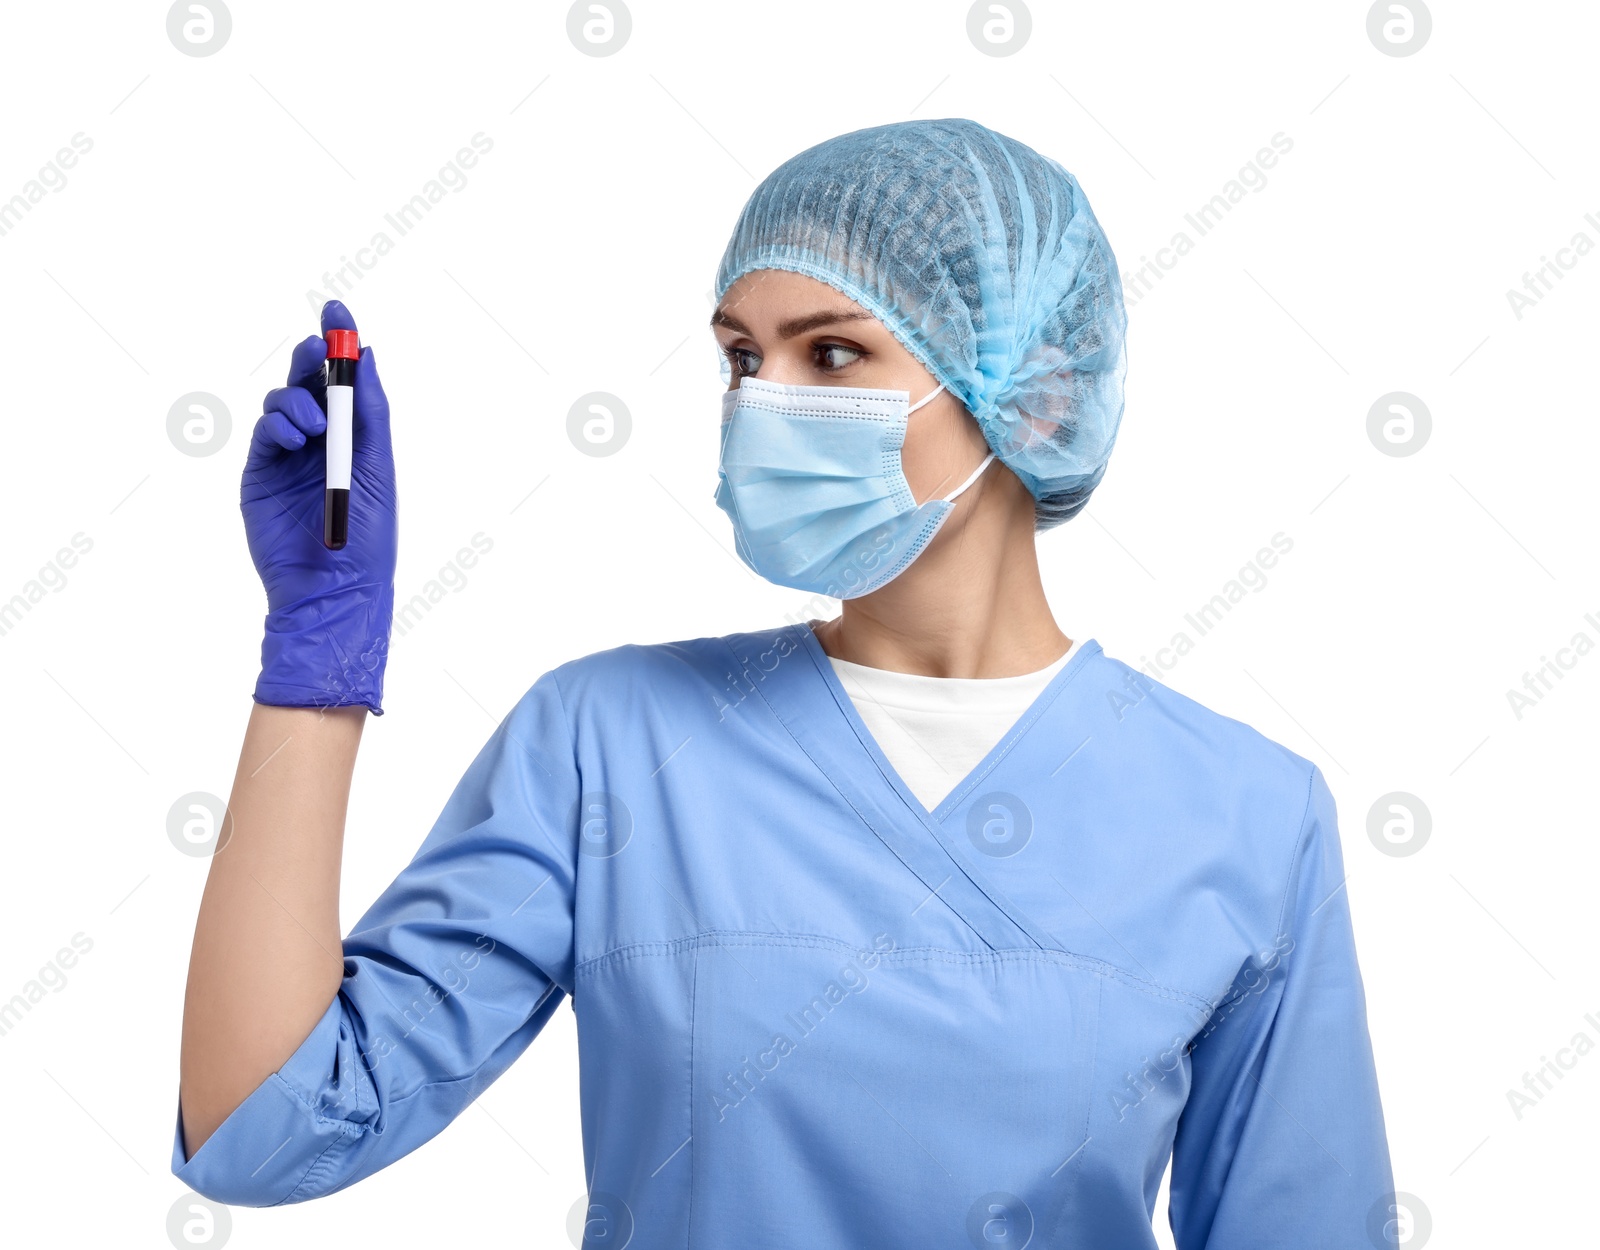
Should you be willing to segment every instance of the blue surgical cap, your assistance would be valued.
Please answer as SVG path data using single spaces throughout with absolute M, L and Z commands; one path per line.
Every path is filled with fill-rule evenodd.
M 720 264 L 714 290 L 718 300 L 739 277 L 761 268 L 792 271 L 823 281 L 874 314 L 975 417 L 992 451 L 1023 481 L 1035 499 L 1036 528 L 1047 528 L 1077 515 L 1104 474 L 1123 411 L 1125 310 L 1116 259 L 1076 179 L 1059 164 L 971 120 L 901 122 L 852 132 L 816 145 L 782 164 L 763 181 L 745 205 Z

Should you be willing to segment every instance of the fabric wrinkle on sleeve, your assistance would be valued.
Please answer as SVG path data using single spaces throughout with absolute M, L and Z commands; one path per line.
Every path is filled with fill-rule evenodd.
M 1311 766 L 1308 798 L 1289 872 L 1277 933 L 1244 966 L 1208 1024 L 1191 1044 L 1191 1094 L 1179 1121 L 1173 1156 L 1169 1214 L 1178 1250 L 1262 1250 L 1290 1243 L 1307 1250 L 1366 1244 L 1368 1212 L 1393 1188 L 1391 1168 L 1350 915 L 1334 800 L 1320 769 Z
M 525 1050 L 572 988 L 576 838 L 573 821 L 579 786 L 566 713 L 554 673 L 547 673 L 520 699 L 467 768 L 421 847 L 343 940 L 344 977 L 338 992 L 296 1051 L 255 1089 L 186 1161 L 180 1110 L 172 1157 L 172 1172 L 199 1194 L 233 1205 L 266 1206 L 321 1197 L 369 1176 L 436 1136 Z

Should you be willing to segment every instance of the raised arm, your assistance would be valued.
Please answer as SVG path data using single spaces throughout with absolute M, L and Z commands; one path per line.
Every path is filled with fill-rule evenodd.
M 312 995 L 309 984 L 324 975 L 327 956 L 301 932 L 301 950 L 312 949 L 302 985 L 272 1008 L 237 990 L 238 1028 L 272 1033 L 272 1040 L 224 1041 L 249 1053 L 227 1059 L 229 1099 L 266 1072 L 203 1145 L 186 1150 L 181 1124 L 174 1145 L 173 1170 L 190 1188 L 222 1202 L 256 1206 L 305 1201 L 346 1187 L 399 1159 L 440 1132 L 526 1049 L 574 985 L 574 894 L 579 860 L 576 817 L 581 795 L 566 709 L 554 674 L 546 674 L 519 700 L 470 765 L 415 855 L 343 939 L 329 944 L 343 960 L 334 984 Z M 276 1010 L 301 1012 L 294 1024 L 272 1019 Z M 313 1010 L 318 994 L 328 999 L 320 1013 Z M 277 972 L 261 970 L 261 985 Z
M 346 804 L 363 720 L 380 710 L 394 571 L 395 497 L 386 405 L 369 349 L 363 349 L 355 379 L 355 447 L 347 547 L 335 553 L 322 546 L 321 341 L 311 338 L 296 349 L 290 387 L 269 394 L 241 489 L 247 535 L 270 602 L 262 673 L 231 799 L 231 839 L 213 857 L 191 955 L 172 1169 L 192 1189 L 222 1202 L 260 1206 L 311 1199 L 347 1186 L 396 1160 L 439 1132 L 523 1051 L 572 987 L 579 786 L 566 709 L 554 673 L 536 682 L 501 723 L 465 774 L 415 855 L 341 942 L 338 912 L 339 873 Z M 355 328 L 341 304 L 324 309 L 324 328 Z
M 195 930 L 184 1009 L 180 1088 L 184 1143 L 191 1156 L 239 1104 L 296 1050 L 335 997 L 343 975 L 338 902 L 345 810 L 366 710 L 359 707 L 321 711 L 256 705 L 250 717 L 229 804 L 232 821 L 229 840 L 212 861 Z
M 363 348 L 355 365 L 349 534 L 345 547 L 331 551 L 322 543 L 328 394 L 323 375 L 327 331 L 357 329 L 347 308 L 333 301 L 323 307 L 322 331 L 294 348 L 286 386 L 268 392 L 246 458 L 239 492 L 247 544 L 268 598 L 261 672 L 229 803 L 230 821 L 219 836 L 196 925 L 185 1004 L 180 1083 L 183 1135 L 189 1152 L 199 1149 L 228 1115 L 295 1050 L 333 999 L 342 978 L 338 901 L 344 821 L 357 749 L 368 712 L 379 713 L 391 619 L 397 539 L 396 491 L 388 405 L 370 348 Z

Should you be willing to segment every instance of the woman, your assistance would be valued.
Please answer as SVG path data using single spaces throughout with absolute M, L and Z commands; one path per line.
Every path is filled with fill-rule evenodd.
M 365 711 L 380 712 L 396 540 L 388 412 L 369 347 L 356 372 L 357 461 L 347 549 L 321 548 L 320 338 L 296 348 L 289 387 L 269 394 L 246 469 L 242 507 L 270 603 L 262 671 L 231 802 L 233 842 L 211 865 L 190 971 L 174 1172 L 202 1194 L 250 1206 L 302 1201 L 355 1183 L 432 1138 L 520 1055 L 568 995 L 580 1040 L 589 1245 L 718 1247 L 1151 1246 L 1155 1191 L 1171 1156 L 1170 1214 L 1180 1248 L 1353 1247 L 1384 1219 L 1391 1178 L 1329 788 L 1315 765 L 1060 631 L 1042 591 L 1033 536 L 1077 514 L 1102 476 L 1122 412 L 1124 310 L 1113 254 L 1074 178 L 1028 148 L 965 120 L 879 126 L 824 143 L 778 168 L 747 203 L 720 267 L 713 327 L 729 366 L 717 495 L 745 562 L 772 581 L 845 600 L 831 622 L 602 652 L 563 664 L 536 680 L 471 765 L 415 857 L 340 944 L 336 901 L 344 808 Z M 344 308 L 330 304 L 323 328 L 355 328 Z

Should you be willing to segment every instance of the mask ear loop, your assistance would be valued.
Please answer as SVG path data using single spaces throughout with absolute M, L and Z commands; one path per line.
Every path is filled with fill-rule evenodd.
M 959 487 L 949 494 L 943 497 L 943 502 L 952 502 L 976 482 L 983 473 L 996 458 L 996 454 L 992 450 L 985 459 Z M 908 415 L 927 404 L 941 392 L 946 389 L 943 383 L 939 383 L 929 394 L 908 408 Z
M 951 493 L 942 498 L 944 502 L 952 502 L 960 495 L 976 482 L 983 473 L 996 458 L 996 454 L 992 450 L 981 464 L 977 467 L 961 486 Z

